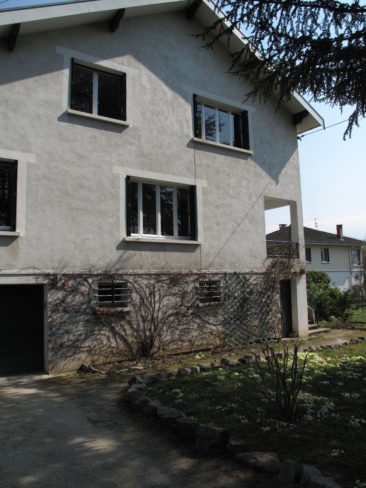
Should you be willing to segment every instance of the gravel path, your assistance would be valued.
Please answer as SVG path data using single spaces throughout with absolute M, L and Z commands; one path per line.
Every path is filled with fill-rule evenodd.
M 129 412 L 121 402 L 121 390 L 127 385 L 122 377 L 98 377 L 91 375 L 73 375 L 57 378 L 0 378 L 0 488 L 28 487 L 33 488 L 166 488 L 200 488 L 268 488 L 276 486 L 267 476 L 240 468 L 235 462 L 223 457 L 196 457 L 189 446 L 178 441 L 176 437 L 161 431 L 156 421 Z

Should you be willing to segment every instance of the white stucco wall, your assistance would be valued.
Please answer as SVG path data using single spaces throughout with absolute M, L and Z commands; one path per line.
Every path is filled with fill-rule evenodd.
M 246 90 L 239 80 L 227 73 L 231 60 L 222 46 L 212 50 L 202 49 L 202 41 L 192 36 L 203 29 L 194 21 L 186 21 L 184 11 L 145 17 L 126 18 L 112 35 L 105 23 L 19 37 L 15 51 L 0 51 L 0 158 L 8 151 L 30 155 L 21 174 L 23 189 L 17 200 L 22 202 L 20 237 L 0 236 L 0 269 L 5 270 L 73 270 L 112 267 L 132 270 L 191 269 L 248 271 L 264 269 L 266 259 L 266 246 L 264 216 L 264 196 L 292 200 L 300 229 L 302 218 L 297 142 L 291 114 L 284 110 L 274 111 L 274 105 L 252 102 L 245 105 L 250 114 L 253 155 L 192 142 L 192 95 L 196 93 L 241 107 Z M 156 174 L 163 179 L 185 178 L 198 185 L 200 245 L 124 242 L 125 228 L 124 175 L 134 171 Z M 124 127 L 67 114 L 69 73 L 68 68 L 72 56 L 119 69 L 127 73 L 127 116 L 130 126 Z
M 352 272 L 357 272 L 357 270 L 362 268 L 356 266 L 352 266 L 351 261 L 351 246 L 343 246 L 339 245 L 335 246 L 325 244 L 323 245 L 316 245 L 313 244 L 305 246 L 311 248 L 312 263 L 306 263 L 306 269 L 309 271 L 321 271 L 327 273 L 331 280 L 331 284 L 343 290 L 341 291 L 350 289 L 354 283 L 352 279 Z M 329 263 L 321 262 L 321 248 L 323 247 L 329 249 Z

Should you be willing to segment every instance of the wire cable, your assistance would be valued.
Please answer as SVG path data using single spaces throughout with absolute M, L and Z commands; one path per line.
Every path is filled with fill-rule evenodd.
M 322 131 L 324 131 L 330 128 L 341 124 L 344 123 L 348 122 L 348 119 L 344 119 L 346 120 L 343 120 L 334 124 L 328 126 L 323 129 L 319 129 L 314 131 L 307 134 L 301 135 L 303 136 L 298 136 L 298 138 L 300 141 L 305 137 L 316 133 Z

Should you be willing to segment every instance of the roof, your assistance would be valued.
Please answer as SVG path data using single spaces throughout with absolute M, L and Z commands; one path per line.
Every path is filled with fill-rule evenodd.
M 345 237 L 343 239 L 339 239 L 336 234 L 326 232 L 306 227 L 304 227 L 304 236 L 306 245 L 311 244 L 324 244 L 340 246 L 362 246 L 366 245 L 365 241 L 343 236 Z M 267 240 L 290 242 L 291 240 L 291 226 L 286 226 L 279 230 L 273 232 L 266 235 Z
M 185 10 L 197 1 L 187 0 L 83 0 L 73 2 L 57 3 L 27 7 L 0 10 L 0 38 L 9 36 L 13 25 L 20 24 L 20 35 L 62 28 L 72 27 L 110 20 L 122 9 L 125 9 L 124 17 L 130 17 L 176 11 Z M 297 120 L 296 129 L 299 134 L 318 127 L 324 128 L 324 120 L 299 93 L 293 92 L 288 101 L 283 102 L 286 108 Z M 223 14 L 216 6 L 212 0 L 202 0 L 195 14 L 195 18 L 204 26 L 213 25 L 216 20 L 223 18 Z M 231 53 L 237 52 L 244 47 L 248 47 L 248 41 L 244 34 L 235 28 L 228 43 L 226 39 L 220 40 Z

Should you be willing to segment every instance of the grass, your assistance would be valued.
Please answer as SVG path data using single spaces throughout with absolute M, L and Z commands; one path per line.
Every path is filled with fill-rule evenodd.
M 366 328 L 366 308 L 362 309 L 361 308 L 357 308 L 357 309 L 352 310 L 352 325 L 356 325 L 362 328 Z
M 150 396 L 160 400 L 165 404 L 181 409 L 191 418 L 201 422 L 229 428 L 235 437 L 245 440 L 248 450 L 275 450 L 282 460 L 290 458 L 316 465 L 323 473 L 336 480 L 344 487 L 366 486 L 361 484 L 356 485 L 356 480 L 366 483 L 366 345 L 362 343 L 309 354 L 304 387 L 299 399 L 299 413 L 295 422 L 287 423 L 280 419 L 272 403 L 264 399 L 258 388 L 255 368 L 252 364 L 230 369 L 221 369 L 184 377 L 177 377 L 150 387 L 149 392 Z

